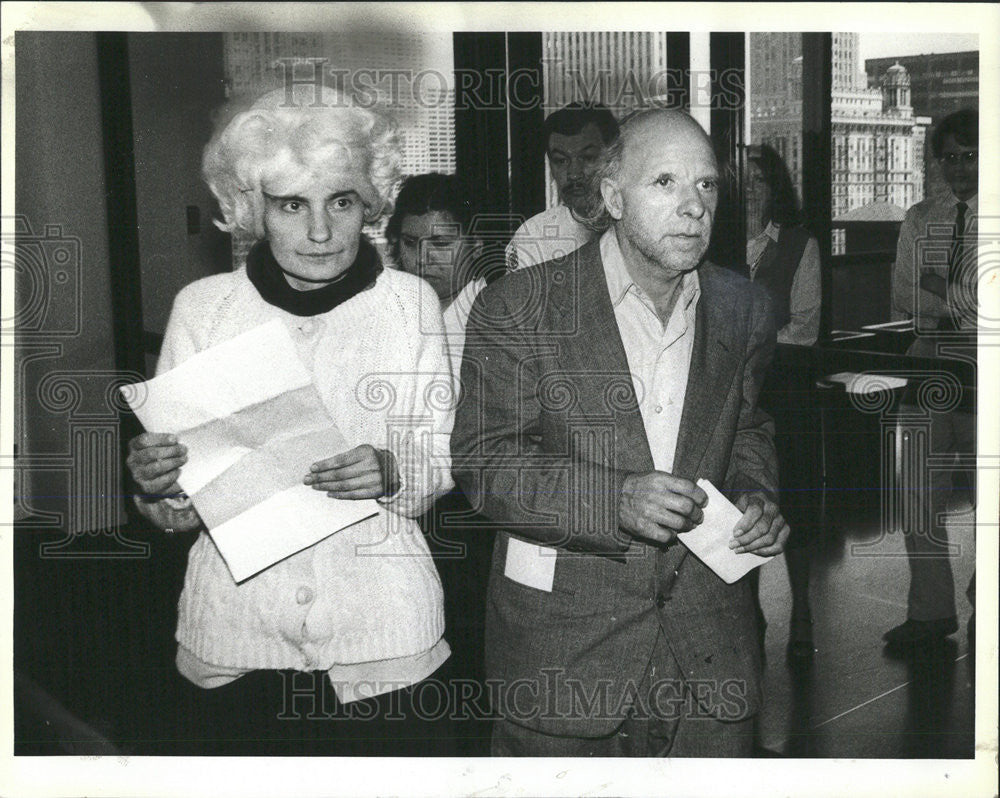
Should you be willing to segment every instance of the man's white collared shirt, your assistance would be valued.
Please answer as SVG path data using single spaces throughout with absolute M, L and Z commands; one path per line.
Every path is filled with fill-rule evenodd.
M 696 323 L 696 310 L 701 291 L 697 270 L 685 274 L 682 279 L 679 298 L 665 327 L 661 322 L 652 301 L 632 279 L 627 270 L 613 228 L 603 235 L 600 242 L 601 255 L 618 329 L 625 349 L 633 384 L 655 468 L 667 472 L 672 471 L 689 375 Z
M 576 250 L 591 240 L 595 234 L 578 220 L 567 206 L 559 204 L 540 213 L 526 220 L 517 230 L 506 248 L 507 270 L 512 271 L 564 256 Z

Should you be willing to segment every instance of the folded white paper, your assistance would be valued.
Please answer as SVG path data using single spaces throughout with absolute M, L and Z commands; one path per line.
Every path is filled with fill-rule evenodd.
M 145 383 L 125 388 L 122 393 L 145 428 L 151 432 L 172 433 L 188 448 L 188 460 L 181 471 L 179 485 L 188 493 L 237 583 L 340 530 L 379 512 L 374 500 L 336 500 L 301 483 L 312 463 L 348 449 L 347 441 L 327 413 L 284 325 L 277 319 L 190 358 L 176 368 Z
M 707 479 L 700 479 L 697 483 L 707 494 L 709 503 L 703 508 L 704 520 L 692 530 L 678 535 L 678 540 L 727 583 L 733 584 L 753 569 L 772 559 L 749 552 L 738 554 L 729 548 L 735 527 L 744 514 L 722 494 Z
M 506 577 L 521 584 L 547 592 L 552 592 L 557 554 L 555 549 L 526 542 L 514 537 L 509 537 L 504 572 Z
M 825 381 L 843 383 L 846 393 L 855 394 L 864 394 L 879 393 L 887 390 L 901 388 L 907 385 L 907 379 L 895 376 L 875 373 L 863 373 L 843 372 L 824 377 Z

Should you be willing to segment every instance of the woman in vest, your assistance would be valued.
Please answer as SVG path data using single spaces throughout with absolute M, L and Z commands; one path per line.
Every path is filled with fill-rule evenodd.
M 750 278 L 768 289 L 776 316 L 778 343 L 805 346 L 814 344 L 818 335 L 820 310 L 820 264 L 817 240 L 799 224 L 795 191 L 787 169 L 780 156 L 768 145 L 753 146 L 749 153 L 746 195 L 747 266 Z M 817 528 L 819 515 L 813 501 L 818 492 L 809 479 L 817 426 L 809 398 L 808 374 L 783 371 L 770 374 L 760 401 L 775 418 L 782 493 L 782 511 L 793 530 L 785 551 L 792 593 L 792 612 L 788 650 L 790 661 L 808 661 L 814 653 L 809 595 L 809 560 L 813 531 Z
M 747 263 L 750 278 L 764 286 L 770 292 L 778 328 L 778 342 L 806 346 L 814 344 L 818 336 L 820 307 L 820 266 L 818 243 L 806 229 L 798 225 L 795 192 L 786 168 L 779 155 L 770 147 L 763 145 L 751 148 L 748 165 L 746 226 L 747 244 Z

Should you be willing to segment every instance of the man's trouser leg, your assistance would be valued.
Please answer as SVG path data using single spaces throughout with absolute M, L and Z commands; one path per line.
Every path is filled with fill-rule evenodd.
M 956 616 L 956 608 L 952 562 L 962 554 L 957 547 L 949 542 L 943 518 L 952 492 L 953 473 L 944 461 L 946 454 L 974 452 L 974 417 L 967 412 L 931 413 L 927 447 L 918 440 L 923 433 L 919 423 L 900 422 L 902 445 L 902 486 L 904 501 L 908 504 L 903 529 L 911 577 L 908 598 L 908 618 L 919 621 L 930 621 Z M 939 464 L 932 468 L 920 453 L 925 452 L 937 460 Z

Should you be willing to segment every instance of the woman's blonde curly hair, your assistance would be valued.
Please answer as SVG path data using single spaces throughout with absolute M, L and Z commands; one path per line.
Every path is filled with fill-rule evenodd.
M 269 92 L 219 127 L 202 154 L 202 176 L 219 203 L 223 219 L 215 224 L 229 233 L 243 233 L 257 240 L 265 238 L 263 184 L 269 180 L 286 180 L 307 171 L 322 174 L 325 168 L 336 174 L 351 170 L 360 176 L 360 185 L 352 185 L 365 206 L 365 220 L 371 224 L 392 209 L 392 200 L 401 178 L 402 146 L 393 119 L 378 111 L 355 104 L 340 92 L 310 84 L 299 84 Z

